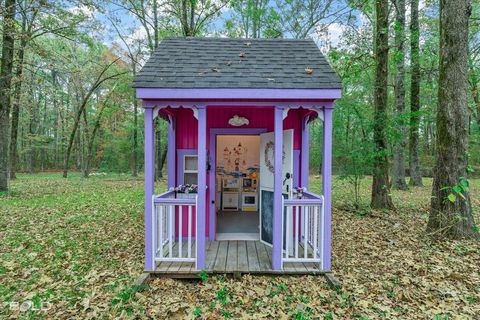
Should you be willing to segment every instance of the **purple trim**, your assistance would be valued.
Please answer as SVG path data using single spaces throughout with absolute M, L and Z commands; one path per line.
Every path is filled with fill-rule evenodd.
M 206 251 L 205 253 L 206 231 L 206 188 L 207 190 L 206 177 L 207 172 L 206 164 L 207 160 L 206 156 L 207 152 L 206 147 L 206 125 L 207 111 L 205 107 L 199 107 L 198 110 L 198 182 L 197 212 L 197 243 L 197 270 L 201 270 L 205 269 L 205 259 Z
M 209 240 L 215 240 L 216 234 L 216 204 L 212 201 L 216 198 L 216 139 L 217 135 L 258 135 L 267 132 L 267 128 L 210 128 L 210 162 L 212 167 L 210 171 L 209 178 L 209 184 L 210 188 L 209 193 L 210 197 L 209 212 L 210 217 L 209 222 Z
M 157 199 L 174 198 L 175 198 L 175 193 L 172 189 L 172 191 L 169 191 L 171 190 L 167 191 L 159 195 L 155 196 L 155 200 Z
M 323 203 L 323 200 L 321 196 L 314 193 L 308 191 L 304 191 L 304 193 L 303 194 L 305 199 L 318 199 L 322 200 Z
M 300 150 L 295 150 L 294 148 L 293 153 L 293 187 L 295 188 L 300 186 L 300 157 L 301 153 Z
M 302 126 L 301 157 L 301 186 L 308 189 L 309 185 L 308 178 L 309 180 L 309 127 L 308 122 L 309 118 L 307 115 L 302 121 Z
M 153 204 L 152 200 L 154 192 L 154 140 L 153 117 L 153 110 L 146 108 L 144 116 L 144 143 L 145 147 L 144 151 L 145 163 L 144 167 L 145 173 L 144 180 L 145 178 L 145 210 L 144 214 L 145 234 L 145 271 L 155 271 L 155 266 L 153 248 L 154 241 L 153 236 Z
M 195 205 L 196 201 L 195 199 L 186 199 L 166 198 L 155 198 L 154 201 L 155 203 L 164 204 L 173 204 L 179 206 L 186 205 L 184 206 L 191 205 Z
M 283 201 L 285 205 L 300 205 L 298 206 L 307 205 L 318 205 L 322 204 L 322 200 L 316 199 L 297 199 L 287 200 L 287 199 Z
M 198 153 L 197 149 L 178 149 L 176 150 L 177 156 L 177 181 L 178 185 L 183 185 L 184 183 L 184 166 L 183 162 L 184 156 L 189 155 L 198 155 Z
M 300 109 L 298 108 L 310 109 L 321 108 L 320 111 L 324 108 L 334 108 L 334 99 L 317 99 L 310 101 L 289 100 L 285 99 L 281 101 L 264 101 L 240 99 L 233 100 L 208 100 L 206 104 L 208 107 L 212 106 L 228 108 L 262 107 L 269 107 L 273 108 L 275 106 L 291 109 Z M 173 100 L 147 99 L 149 100 L 143 100 L 142 108 L 158 108 L 161 114 L 162 114 L 161 110 L 168 107 L 173 108 L 196 108 L 197 105 L 205 103 L 198 100 L 181 99 Z M 314 117 L 313 114 L 310 120 L 312 120 L 317 117 L 316 112 Z
M 176 186 L 175 171 L 176 173 L 176 160 L 175 162 L 176 154 L 176 147 L 175 126 L 176 120 L 172 117 L 170 120 L 170 124 L 168 130 L 168 162 L 167 160 L 168 168 L 168 187 L 169 189 Z
M 324 237 L 323 241 L 324 251 L 324 271 L 330 271 L 331 267 L 331 199 L 332 177 L 332 133 L 333 129 L 332 118 L 332 110 L 327 108 L 324 112 L 323 146 L 323 157 L 322 180 L 324 200 L 324 212 L 325 216 Z
M 339 99 L 341 96 L 341 89 L 234 89 L 194 89 L 172 88 L 136 88 L 136 95 L 138 99 L 193 99 L 202 100 L 223 99 L 227 100 L 236 99 L 244 99 L 253 100 L 257 99 L 264 100 L 304 100 L 327 99 Z
M 272 270 L 282 270 L 282 230 L 283 210 L 282 179 L 283 175 L 282 171 L 283 127 L 283 108 L 275 107 L 274 116 L 274 166 L 275 170 L 274 179 L 274 205 L 273 228 L 273 235 Z

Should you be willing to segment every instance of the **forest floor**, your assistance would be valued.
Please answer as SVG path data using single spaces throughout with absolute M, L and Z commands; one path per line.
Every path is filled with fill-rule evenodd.
M 218 277 L 197 281 L 154 279 L 145 291 L 137 292 L 132 285 L 143 269 L 143 181 L 133 179 L 126 175 L 100 175 L 85 179 L 76 174 L 65 180 L 57 174 L 22 175 L 12 183 L 12 193 L 0 196 L 0 318 L 79 318 L 83 319 L 112 318 L 139 318 L 176 319 L 193 318 L 220 319 L 224 318 L 267 319 L 480 319 L 480 242 L 456 241 L 433 242 L 425 233 L 429 204 L 431 180 L 426 180 L 427 186 L 403 192 L 393 191 L 393 198 L 398 209 L 388 212 L 351 209 L 352 193 L 344 180 L 335 179 L 333 189 L 333 271 L 343 284 L 343 289 L 336 291 L 328 288 L 323 277 L 306 276 L 300 277 L 287 276 L 273 277 L 247 275 L 237 279 Z M 480 223 L 480 180 L 472 180 L 471 192 L 476 221 Z M 368 204 L 370 179 L 365 179 L 361 190 L 363 200 Z M 312 177 L 312 190 L 319 193 L 319 178 Z M 161 182 L 157 191 L 164 189 Z

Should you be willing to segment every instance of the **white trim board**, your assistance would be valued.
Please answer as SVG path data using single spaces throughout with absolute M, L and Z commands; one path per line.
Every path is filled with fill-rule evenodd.
M 260 239 L 259 233 L 217 233 L 216 235 L 216 239 L 217 241 L 226 240 L 241 240 L 256 241 Z

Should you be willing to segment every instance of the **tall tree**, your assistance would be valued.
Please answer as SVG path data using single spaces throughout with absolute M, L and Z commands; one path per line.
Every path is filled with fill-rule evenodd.
M 69 167 L 69 160 L 73 146 L 74 140 L 78 133 L 77 132 L 80 122 L 82 115 L 85 111 L 87 104 L 92 96 L 96 91 L 104 82 L 117 77 L 125 73 L 125 72 L 108 75 L 107 72 L 119 59 L 115 59 L 115 60 L 104 66 L 101 70 L 89 89 L 79 98 L 72 130 L 70 136 L 69 141 L 64 159 L 63 177 L 67 179 Z
M 390 193 L 390 185 L 388 172 L 389 168 L 387 152 L 387 142 L 386 138 L 387 116 L 388 91 L 387 87 L 388 77 L 388 54 L 389 50 L 388 37 L 388 1 L 380 0 L 376 0 L 375 52 L 376 62 L 374 97 L 374 104 L 375 108 L 374 115 L 374 139 L 375 147 L 373 159 L 373 177 L 371 206 L 378 209 L 383 208 L 394 208 Z
M 395 0 L 395 7 L 396 16 L 395 29 L 395 60 L 397 71 L 395 78 L 394 94 L 395 96 L 395 112 L 398 119 L 399 125 L 398 124 L 399 137 L 394 146 L 393 151 L 392 185 L 395 189 L 406 190 L 407 186 L 405 178 L 405 152 L 406 142 L 405 138 L 406 132 L 406 128 L 404 124 L 405 100 L 405 86 L 404 82 L 405 76 L 405 50 L 404 46 L 405 36 L 405 0 Z
M 9 164 L 9 121 L 11 98 L 12 76 L 15 35 L 15 22 L 16 0 L 5 0 L 2 10 L 4 12 L 3 23 L 2 53 L 0 71 L 0 191 L 8 191 L 8 182 L 9 178 L 8 174 Z
M 315 28 L 319 28 L 322 21 L 328 21 L 329 24 L 334 22 L 341 17 L 345 10 L 349 9 L 348 4 L 336 6 L 334 0 L 291 0 L 287 1 L 277 0 L 276 4 L 279 10 L 284 33 L 298 39 L 307 38 Z
M 225 7 L 230 2 L 226 0 L 164 0 L 163 7 L 167 12 L 178 21 L 180 26 L 182 35 L 188 37 L 194 37 L 199 35 L 207 24 L 215 17 L 219 14 L 221 9 Z
M 411 114 L 410 117 L 409 163 L 410 167 L 410 184 L 414 186 L 423 186 L 419 160 L 419 134 L 420 112 L 420 59 L 419 40 L 420 36 L 419 19 L 419 0 L 411 0 L 411 11 L 410 34 L 411 42 L 411 76 L 410 109 Z
M 440 0 L 440 27 L 439 76 L 436 139 L 437 152 L 432 191 L 431 209 L 427 227 L 428 231 L 438 236 L 452 238 L 475 237 L 480 238 L 479 234 L 475 227 L 468 187 L 467 174 L 467 161 L 469 122 L 469 114 L 467 98 L 468 64 L 468 43 L 469 19 L 472 8 L 469 0 Z
M 238 36 L 246 38 L 259 38 L 262 36 L 262 32 L 266 24 L 268 8 L 267 7 L 269 0 L 234 0 L 230 2 L 234 13 L 233 18 L 226 21 L 227 29 L 234 29 L 235 32 L 230 31 L 229 34 L 234 36 Z
M 17 145 L 18 125 L 20 109 L 20 100 L 22 91 L 23 75 L 25 51 L 28 42 L 31 36 L 33 25 L 35 23 L 35 19 L 38 13 L 38 7 L 34 7 L 30 10 L 27 9 L 27 1 L 23 1 L 19 4 L 21 16 L 21 26 L 20 41 L 17 50 L 16 70 L 14 88 L 13 98 L 12 121 L 10 137 L 10 146 L 9 150 L 10 154 L 10 178 L 15 180 L 16 176 L 17 150 Z M 30 20 L 27 12 L 31 11 L 31 15 Z

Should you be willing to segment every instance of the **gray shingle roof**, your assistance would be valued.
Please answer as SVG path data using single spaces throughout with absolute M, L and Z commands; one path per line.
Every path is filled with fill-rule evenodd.
M 274 39 L 241 39 L 219 38 L 167 38 L 162 41 L 156 50 L 133 81 L 133 86 L 137 88 L 213 88 L 304 89 L 341 89 L 341 82 L 316 45 L 312 40 Z M 305 72 L 307 67 L 313 69 L 312 73 Z

